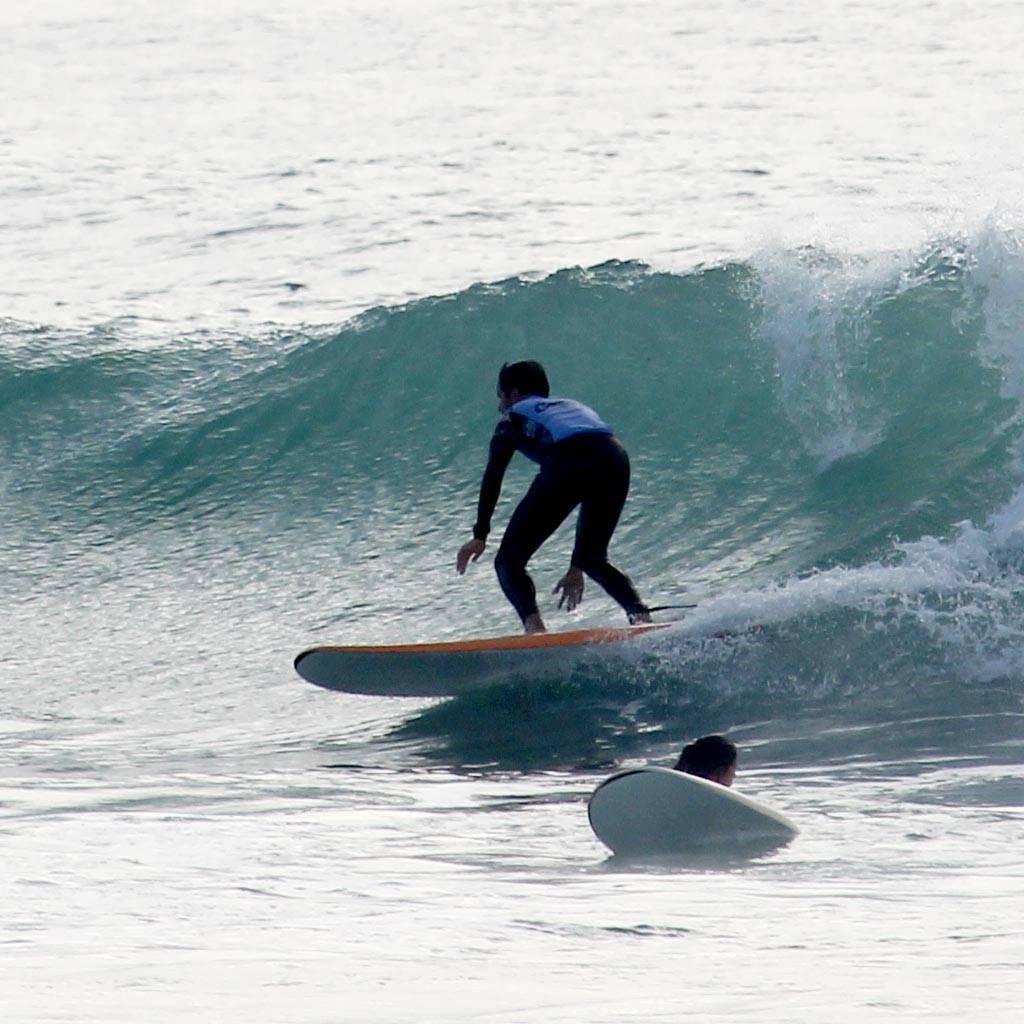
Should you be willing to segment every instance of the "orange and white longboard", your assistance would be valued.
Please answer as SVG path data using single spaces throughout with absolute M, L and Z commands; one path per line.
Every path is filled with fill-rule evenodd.
M 670 622 L 611 628 L 591 628 L 558 633 L 524 634 L 449 642 L 376 646 L 317 646 L 300 653 L 294 663 L 296 671 L 306 681 L 325 688 L 354 694 L 415 697 L 449 697 L 509 679 L 522 679 L 558 671 L 611 645 L 626 645 L 646 633 L 667 628 Z

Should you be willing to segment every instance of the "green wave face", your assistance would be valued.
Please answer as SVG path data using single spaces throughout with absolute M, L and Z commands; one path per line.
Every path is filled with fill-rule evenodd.
M 800 253 L 771 264 L 714 267 L 679 276 L 624 263 L 567 271 L 536 281 L 514 280 L 368 313 L 338 329 L 249 338 L 188 338 L 154 349 L 118 344 L 117 332 L 55 338 L 9 326 L 0 403 L 8 491 L 20 509 L 60 506 L 60 530 L 76 524 L 118 530 L 141 524 L 245 520 L 262 515 L 298 517 L 313 528 L 343 501 L 347 515 L 432 523 L 467 523 L 495 414 L 496 369 L 507 359 L 534 357 L 545 363 L 555 391 L 587 401 L 612 423 L 634 459 L 634 489 L 617 543 L 654 576 L 685 566 L 691 580 L 759 579 L 878 556 L 892 540 L 945 535 L 961 520 L 981 521 L 1007 501 L 1016 486 L 1021 420 L 1019 403 L 1007 388 L 1016 355 L 993 346 L 985 298 L 966 253 L 952 251 L 879 272 Z M 508 481 L 511 496 L 525 470 Z
M 51 620 L 69 623 L 68 642 L 41 628 L 57 687 L 85 637 L 108 655 L 132 701 L 154 636 L 167 638 L 166 664 L 203 676 L 214 646 L 262 665 L 311 643 L 421 640 L 514 630 L 517 625 L 485 563 L 457 578 L 453 554 L 469 535 L 488 439 L 496 421 L 496 371 L 505 360 L 533 357 L 545 363 L 555 392 L 580 398 L 612 424 L 632 455 L 634 485 L 611 554 L 654 603 L 700 598 L 681 635 L 664 636 L 641 661 L 610 663 L 523 695 L 486 694 L 423 712 L 395 734 L 445 760 L 523 765 L 610 760 L 705 729 L 794 715 L 814 729 L 851 707 L 858 722 L 899 721 L 872 739 L 880 757 L 905 744 L 971 753 L 963 723 L 985 720 L 998 748 L 1017 725 L 1024 689 L 1024 492 L 1020 487 L 1024 338 L 1024 262 L 1012 243 L 937 248 L 916 260 L 843 261 L 817 252 L 767 253 L 750 262 L 673 275 L 622 263 L 473 287 L 458 294 L 369 311 L 345 325 L 248 337 L 193 335 L 153 344 L 138 324 L 118 322 L 83 333 L 0 324 L 0 484 L 7 516 L 0 548 L 0 593 L 30 632 Z M 571 542 L 567 527 L 531 563 L 547 598 Z M 534 470 L 516 459 L 494 522 L 499 531 Z M 590 588 L 582 622 L 617 621 L 618 611 Z M 701 640 L 722 630 L 744 634 L 740 643 Z

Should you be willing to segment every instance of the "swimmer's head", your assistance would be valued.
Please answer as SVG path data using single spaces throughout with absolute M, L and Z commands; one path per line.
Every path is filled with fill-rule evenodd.
M 727 787 L 731 786 L 735 777 L 738 760 L 738 753 L 736 745 L 721 735 L 708 735 L 700 738 L 686 745 L 683 749 L 675 769 L 713 781 Z

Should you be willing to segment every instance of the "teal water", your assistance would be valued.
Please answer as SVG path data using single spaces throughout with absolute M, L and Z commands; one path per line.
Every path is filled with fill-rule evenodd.
M 229 5 L 43 1 L 0 11 L 8 73 L 0 78 L 0 609 L 0 1015 L 6 1021 L 559 1022 L 676 1021 L 682 1013 L 729 1023 L 1015 1021 L 1019 1017 L 1024 663 L 1024 223 L 1019 208 L 1018 5 L 858 4 L 714 3 L 698 11 L 660 0 L 632 4 L 255 2 Z M 558 391 L 587 401 L 612 423 L 631 453 L 634 486 L 611 552 L 652 603 L 699 603 L 678 623 L 628 652 L 444 702 L 363 698 L 316 690 L 295 676 L 291 659 L 311 643 L 440 640 L 516 629 L 486 555 L 460 579 L 453 562 L 472 525 L 502 361 L 540 358 Z M 585 798 L 600 780 L 623 765 L 670 762 L 686 739 L 725 730 L 741 745 L 740 788 L 794 819 L 801 837 L 774 855 L 720 864 L 612 864 L 586 825 Z M 549 594 L 571 551 L 568 523 L 533 560 L 548 623 L 555 629 L 622 621 L 620 611 L 593 586 L 572 616 Z M 496 538 L 532 470 L 515 460 L 495 520 Z
M 591 705 L 622 699 L 642 673 L 648 686 L 685 684 L 686 698 L 651 699 L 647 728 L 666 738 L 715 719 L 720 704 L 802 701 L 843 693 L 873 716 L 878 692 L 915 714 L 922 699 L 960 711 L 1001 703 L 1015 710 L 1024 668 L 1020 615 L 1020 354 L 1002 344 L 1006 304 L 993 286 L 1018 269 L 1020 251 L 1005 237 L 997 271 L 984 264 L 980 243 L 952 242 L 884 266 L 808 250 L 674 275 L 622 262 L 506 281 L 365 313 L 337 327 L 135 346 L 117 322 L 83 335 L 7 324 L 2 417 L 10 508 L 4 580 L 9 599 L 27 610 L 110 588 L 132 598 L 128 635 L 147 649 L 142 624 L 183 601 L 211 647 L 237 658 L 248 636 L 225 631 L 219 609 L 250 600 L 283 623 L 292 642 L 427 639 L 513 630 L 516 624 L 484 562 L 460 581 L 449 563 L 471 524 L 486 442 L 494 422 L 493 377 L 503 358 L 525 354 L 543 360 L 558 389 L 600 408 L 633 453 L 635 483 L 614 551 L 654 603 L 701 602 L 676 636 L 651 646 L 654 665 L 609 667 L 605 680 L 573 687 L 549 742 Z M 695 654 L 676 647 L 689 633 L 754 624 L 770 631 L 750 642 Z M 501 744 L 486 727 L 492 711 L 486 699 L 473 722 L 474 761 L 502 748 L 514 764 L 517 743 Z M 558 626 L 614 620 L 619 613 L 598 590 L 574 619 L 553 612 Z M 537 559 L 537 577 L 553 576 L 570 542 L 569 523 Z M 531 472 L 525 462 L 511 474 L 499 515 L 506 515 Z M 609 741 L 601 710 L 591 709 L 593 734 L 578 757 Z M 429 723 L 450 713 L 444 707 L 399 730 L 432 739 Z M 524 763 L 544 765 L 542 743 Z M 128 658 L 145 673 L 142 653 Z
M 731 264 L 674 276 L 631 263 L 562 271 L 540 280 L 513 279 L 395 308 L 372 310 L 338 327 L 240 337 L 183 336 L 174 343 L 139 349 L 117 322 L 80 334 L 6 324 L 2 420 L 12 503 L 34 513 L 60 497 L 64 532 L 171 525 L 186 516 L 190 523 L 240 524 L 266 514 L 307 521 L 311 540 L 342 522 L 378 512 L 381 496 L 423 504 L 422 529 L 463 519 L 475 497 L 481 451 L 496 416 L 490 400 L 496 366 L 509 353 L 537 355 L 566 393 L 582 395 L 605 411 L 635 456 L 637 488 L 622 538 L 661 581 L 675 572 L 681 584 L 720 559 L 730 560 L 729 579 L 762 568 L 774 574 L 872 558 L 888 550 L 891 540 L 947 535 L 962 519 L 983 522 L 1013 495 L 1019 434 L 1017 353 L 1000 349 L 1000 310 L 990 308 L 990 288 L 971 251 L 952 246 L 909 259 L 866 284 L 857 280 L 860 268 L 821 254 L 802 253 L 784 268 Z M 644 538 L 634 536 L 638 517 L 645 520 Z

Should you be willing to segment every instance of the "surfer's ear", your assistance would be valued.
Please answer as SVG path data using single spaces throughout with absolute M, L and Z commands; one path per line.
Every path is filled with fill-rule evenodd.
M 499 401 L 499 411 L 504 412 L 511 406 L 524 397 L 517 388 L 513 388 L 508 391 L 504 391 L 499 387 L 497 392 Z

